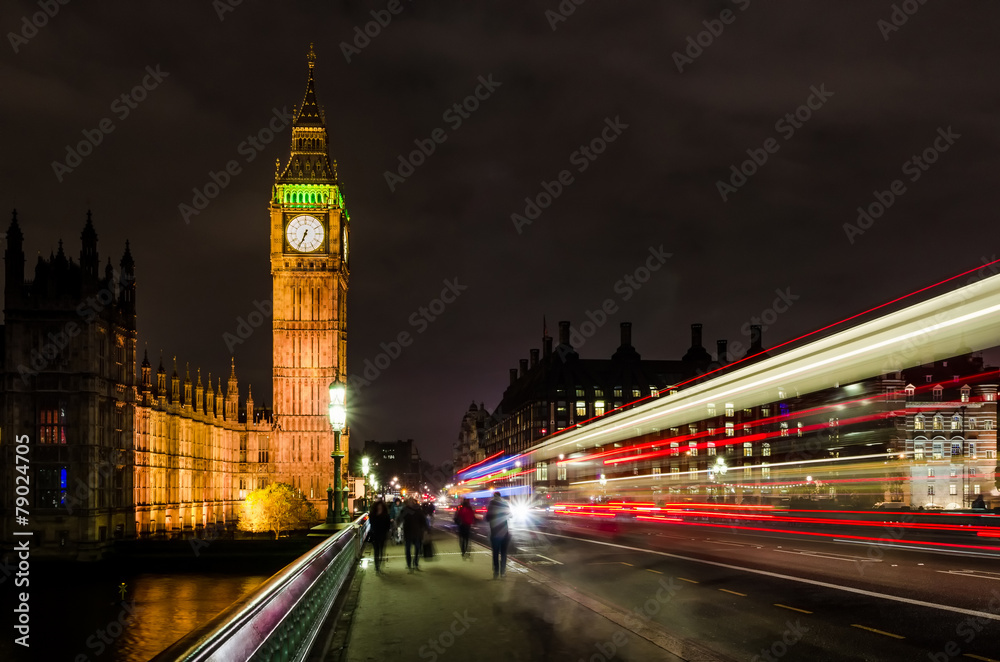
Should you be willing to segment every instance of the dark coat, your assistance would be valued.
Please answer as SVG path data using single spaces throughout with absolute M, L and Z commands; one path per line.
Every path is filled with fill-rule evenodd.
M 372 539 L 381 542 L 387 538 L 391 523 L 391 519 L 387 509 L 383 508 L 380 514 L 375 514 L 375 509 L 373 508 L 370 517 Z
M 404 537 L 411 540 L 417 540 L 421 539 L 427 526 L 426 518 L 421 508 L 407 505 L 403 509 L 400 516 L 403 526 Z
M 495 497 L 490 501 L 487 511 L 486 518 L 490 526 L 490 534 L 491 538 L 503 538 L 509 535 L 508 522 L 511 516 L 509 504 L 501 498 Z

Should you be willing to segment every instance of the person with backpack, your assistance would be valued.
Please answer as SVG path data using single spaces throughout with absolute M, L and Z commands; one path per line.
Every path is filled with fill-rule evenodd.
M 455 516 L 455 521 L 458 527 L 460 543 L 460 549 L 463 560 L 467 557 L 471 558 L 470 545 L 470 538 L 471 528 L 478 520 L 470 501 L 468 498 L 464 499 Z

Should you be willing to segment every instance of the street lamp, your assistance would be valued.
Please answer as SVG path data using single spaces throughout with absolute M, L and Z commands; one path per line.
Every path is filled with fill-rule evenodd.
M 338 377 L 330 384 L 329 391 L 330 397 L 329 416 L 334 435 L 334 450 L 330 453 L 334 461 L 334 486 L 332 490 L 333 503 L 331 503 L 331 490 L 328 488 L 328 506 L 327 523 L 342 523 L 342 487 L 341 464 L 344 454 L 341 449 L 340 440 L 342 432 L 346 426 L 346 385 L 341 382 Z

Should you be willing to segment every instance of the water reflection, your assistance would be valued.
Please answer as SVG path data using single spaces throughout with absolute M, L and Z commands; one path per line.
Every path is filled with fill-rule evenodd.
M 250 574 L 122 572 L 108 567 L 33 564 L 30 579 L 31 626 L 30 649 L 15 645 L 10 637 L 0 638 L 0 660 L 42 660 L 82 662 L 145 662 L 192 630 L 202 625 L 240 598 L 250 593 L 270 576 L 270 572 Z M 0 584 L 1 621 L 5 632 L 13 632 L 12 611 L 17 590 L 11 580 Z M 126 585 L 124 601 L 120 592 L 121 583 Z

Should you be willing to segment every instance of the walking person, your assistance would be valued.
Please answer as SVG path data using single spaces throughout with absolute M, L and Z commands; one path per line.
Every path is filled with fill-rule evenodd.
M 506 568 L 507 552 L 511 537 L 508 525 L 508 521 L 511 516 L 510 506 L 502 497 L 499 491 L 494 494 L 488 506 L 486 517 L 490 527 L 490 538 L 492 550 L 493 572 L 493 578 L 504 577 Z
M 478 520 L 470 500 L 466 498 L 463 501 L 456 514 L 455 518 L 458 528 L 460 543 L 460 550 L 463 559 L 467 557 L 471 558 L 470 545 L 470 538 L 471 528 Z
M 383 500 L 378 500 L 373 505 L 370 514 L 371 538 L 372 542 L 375 567 L 377 575 L 383 574 L 381 569 L 385 554 L 385 548 L 386 542 L 391 526 L 391 520 L 387 506 Z
M 399 497 L 396 497 L 388 508 L 391 524 L 391 536 L 395 544 L 400 544 L 402 541 L 402 532 L 399 522 L 402 509 L 401 501 Z
M 408 569 L 411 573 L 415 570 L 419 570 L 419 562 L 422 550 L 422 542 L 424 533 L 427 527 L 426 518 L 416 499 L 411 497 L 407 501 L 400 514 L 399 519 L 402 525 L 405 548 L 405 556 Z M 414 550 L 411 557 L 411 546 Z

